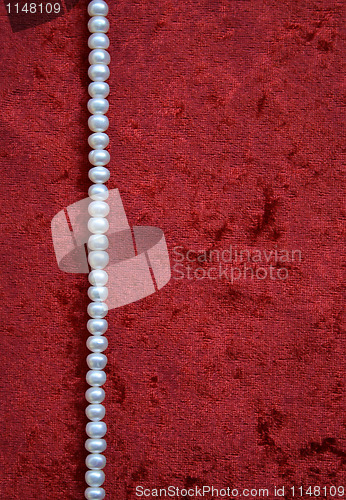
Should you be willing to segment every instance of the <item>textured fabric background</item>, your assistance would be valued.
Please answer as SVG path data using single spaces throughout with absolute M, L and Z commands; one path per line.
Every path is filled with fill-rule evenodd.
M 232 488 L 341 484 L 345 480 L 344 351 L 342 284 L 344 192 L 342 182 L 342 2 L 338 0 L 203 0 L 174 2 L 161 0 L 121 0 L 111 3 L 110 151 L 112 156 L 110 188 L 119 187 L 131 225 L 151 225 L 163 229 L 171 254 L 176 245 L 198 253 L 203 249 L 250 248 L 263 250 L 300 249 L 303 260 L 290 266 L 287 280 L 173 280 L 161 291 L 141 301 L 110 312 L 106 398 L 108 434 L 106 481 L 107 499 L 133 500 L 137 484 L 153 487 L 213 484 Z M 1 499 L 76 500 L 84 496 L 85 384 L 87 276 L 62 273 L 57 267 L 50 232 L 50 220 L 59 210 L 86 196 L 88 185 L 87 104 L 87 2 L 83 0 L 63 16 L 43 25 L 13 33 L 2 2 L 0 6 L 1 22 L 1 299 L 1 412 L 0 481 Z

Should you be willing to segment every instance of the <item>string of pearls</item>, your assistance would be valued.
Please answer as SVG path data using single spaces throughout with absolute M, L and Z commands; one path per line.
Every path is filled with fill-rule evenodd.
M 105 167 L 110 161 L 109 152 L 105 149 L 109 143 L 109 137 L 105 132 L 108 128 L 109 122 L 106 116 L 109 106 L 107 98 L 109 91 L 109 85 L 105 82 L 110 74 L 108 66 L 110 62 L 110 56 L 106 49 L 109 47 L 109 40 L 106 34 L 109 28 L 109 23 L 106 17 L 108 13 L 108 5 L 102 0 L 92 0 L 87 7 L 90 17 L 88 28 L 91 33 L 87 44 L 91 50 L 89 57 L 90 66 L 88 72 L 91 82 L 88 89 L 90 97 L 88 104 L 88 109 L 91 114 L 88 121 L 89 128 L 93 133 L 89 136 L 88 143 L 92 149 L 89 154 L 89 160 L 92 166 L 89 172 L 89 179 L 93 182 L 88 191 L 89 197 L 93 200 L 88 207 L 89 215 L 88 228 L 91 234 L 88 241 L 88 259 L 91 270 L 89 277 L 90 286 L 88 290 L 88 295 L 91 301 L 87 309 L 90 318 L 87 324 L 87 328 L 91 335 L 87 340 L 87 346 L 91 353 L 87 356 L 88 371 L 86 377 L 87 382 L 90 386 L 86 392 L 86 399 L 89 404 L 86 409 L 86 414 L 89 420 L 86 427 L 86 432 L 88 436 L 85 446 L 89 454 L 86 459 L 87 470 L 85 477 L 88 486 L 85 491 L 85 497 L 89 500 L 101 500 L 105 498 L 105 490 L 101 487 L 105 479 L 103 469 L 106 463 L 106 457 L 102 454 L 106 448 L 106 442 L 104 438 L 107 430 L 106 424 L 102 420 L 105 415 L 105 407 L 101 404 L 105 397 L 105 390 L 101 387 L 106 381 L 106 374 L 103 370 L 107 363 L 107 357 L 102 353 L 108 346 L 107 338 L 102 335 L 107 331 L 108 324 L 105 318 L 109 309 L 104 302 L 108 295 L 107 283 L 109 277 L 104 269 L 108 265 L 109 257 L 107 252 L 108 244 L 108 239 L 106 235 L 109 225 L 106 218 L 109 213 L 109 206 L 106 202 L 109 194 L 107 188 L 104 183 L 108 181 L 111 172 Z

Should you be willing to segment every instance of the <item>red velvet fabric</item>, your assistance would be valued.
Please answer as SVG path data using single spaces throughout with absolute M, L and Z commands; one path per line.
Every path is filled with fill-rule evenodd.
M 344 320 L 342 274 L 344 192 L 342 181 L 342 46 L 341 42 L 342 2 L 338 0 L 202 0 L 178 2 L 151 0 L 110 2 L 111 78 L 110 117 L 111 188 L 118 187 L 131 225 L 153 225 L 163 229 L 174 265 L 174 246 L 195 252 L 226 249 L 301 250 L 302 260 L 286 266 L 290 275 L 284 280 L 175 279 L 153 296 L 110 312 L 106 397 L 108 440 L 105 490 L 111 500 L 133 500 L 137 484 L 149 487 L 212 485 L 234 488 L 342 484 L 345 457 L 344 380 Z M 50 220 L 59 210 L 86 196 L 88 185 L 87 2 L 83 0 L 61 17 L 31 29 L 13 32 L 3 2 L 1 6 L 1 251 L 1 464 L 0 499 L 77 500 L 84 496 L 86 354 L 87 276 L 62 273 L 57 267 L 50 231 Z

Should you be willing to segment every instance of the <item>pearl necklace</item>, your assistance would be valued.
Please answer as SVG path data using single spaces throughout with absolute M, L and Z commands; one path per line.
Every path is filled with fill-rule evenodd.
M 90 217 L 88 224 L 88 230 L 92 233 L 88 241 L 88 261 L 92 270 L 89 274 L 89 281 L 91 285 L 88 290 L 88 295 L 92 302 L 88 306 L 87 310 L 90 317 L 87 327 L 91 335 L 87 341 L 87 347 L 91 352 L 86 359 L 89 369 L 86 378 L 87 382 L 90 386 L 86 392 L 86 399 L 89 404 L 86 409 L 86 414 L 89 420 L 86 427 L 86 432 L 88 436 L 85 446 L 89 454 L 86 459 L 87 470 L 85 477 L 88 486 L 85 491 L 85 498 L 91 500 L 101 500 L 105 498 L 105 490 L 101 487 L 105 479 L 103 469 L 106 463 L 106 458 L 102 453 L 106 448 L 106 442 L 104 438 L 107 430 L 106 424 L 102 420 L 105 415 L 105 408 L 102 404 L 106 393 L 102 387 L 106 380 L 106 375 L 103 370 L 107 362 L 107 358 L 103 353 L 108 344 L 107 338 L 102 335 L 107 331 L 108 324 L 105 318 L 109 308 L 105 302 L 108 295 L 107 283 L 108 275 L 104 268 L 108 265 L 109 257 L 106 251 L 108 247 L 108 239 L 106 235 L 109 225 L 106 218 L 109 213 L 109 206 L 105 201 L 109 196 L 108 190 L 104 183 L 108 181 L 110 174 L 109 170 L 104 166 L 110 162 L 110 154 L 105 150 L 109 142 L 109 136 L 104 132 L 108 129 L 109 121 L 105 115 L 110 107 L 106 98 L 109 93 L 109 86 L 105 82 L 110 74 L 108 66 L 110 59 L 109 53 L 105 49 L 109 48 L 109 40 L 106 34 L 109 28 L 109 23 L 106 17 L 108 13 L 108 5 L 102 0 L 92 0 L 87 7 L 90 17 L 88 28 L 91 34 L 87 43 L 90 49 L 88 74 L 91 81 L 88 90 L 91 98 L 88 103 L 88 109 L 91 114 L 88 121 L 89 128 L 93 132 L 89 137 L 88 142 L 92 150 L 89 154 L 89 160 L 93 167 L 89 171 L 89 178 L 93 183 L 90 187 L 88 193 L 92 201 L 89 205 L 88 210 Z

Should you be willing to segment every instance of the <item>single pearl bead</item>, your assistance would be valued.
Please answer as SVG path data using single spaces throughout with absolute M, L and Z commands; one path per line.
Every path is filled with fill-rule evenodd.
M 95 16 L 91 17 L 88 23 L 88 29 L 90 33 L 107 33 L 109 29 L 109 22 L 107 18 L 103 16 Z
M 94 201 L 89 204 L 88 209 L 89 214 L 93 217 L 106 217 L 109 213 L 109 205 L 106 203 L 102 201 Z
M 91 318 L 95 318 L 100 319 L 98 318 L 103 318 L 107 315 L 108 311 L 108 306 L 103 302 L 93 302 L 88 304 L 87 311 L 88 313 Z
M 98 370 L 90 370 L 87 372 L 86 379 L 87 383 L 91 386 L 95 387 L 99 387 L 105 384 L 106 380 L 106 374 L 104 371 Z
M 104 149 L 108 146 L 109 142 L 109 137 L 107 134 L 103 133 L 94 133 L 89 136 L 88 141 L 90 147 L 96 150 L 100 150 Z
M 99 353 L 92 353 L 87 356 L 87 363 L 89 368 L 92 369 L 96 370 L 100 370 L 104 369 L 107 363 L 107 358 L 108 357 L 103 354 Z
M 102 184 L 95 184 L 90 186 L 88 191 L 89 197 L 93 200 L 99 201 L 103 201 L 107 200 L 109 196 L 109 192 L 107 186 L 106 186 Z
M 87 323 L 87 328 L 90 333 L 100 335 L 104 334 L 107 330 L 108 326 L 108 323 L 106 319 L 89 319 Z
M 88 485 L 92 487 L 97 487 L 101 486 L 104 482 L 105 478 L 105 473 L 101 470 L 90 470 L 85 473 L 85 480 Z
M 85 498 L 88 500 L 103 500 L 105 497 L 105 490 L 102 488 L 94 488 L 90 487 L 85 490 Z
M 103 454 L 94 453 L 87 456 L 85 462 L 88 469 L 97 470 L 103 469 L 105 467 L 106 463 L 106 458 Z
M 85 395 L 86 399 L 89 403 L 102 403 L 105 397 L 105 391 L 100 387 L 91 387 L 86 391 Z M 103 437 L 101 436 L 93 436 L 96 437 Z M 89 437 L 94 437 L 92 436 L 91 436 Z
M 88 43 L 89 48 L 92 49 L 106 49 L 108 48 L 110 44 L 109 39 L 107 35 L 103 33 L 93 33 L 93 34 L 89 36 Z
M 99 16 L 97 15 L 106 16 L 108 13 L 108 6 L 106 2 L 102 0 L 93 0 L 89 3 L 88 8 L 88 12 L 89 16 Z
M 105 407 L 101 404 L 91 404 L 86 408 L 85 412 L 88 419 L 92 421 L 99 421 L 103 419 L 105 415 Z M 93 467 L 88 467 L 91 468 Z
M 110 155 L 108 151 L 106 150 L 91 150 L 89 154 L 89 161 L 92 165 L 97 166 L 103 166 L 109 163 L 110 159 Z
M 89 287 L 88 291 L 88 295 L 91 300 L 94 301 L 104 301 L 107 299 L 108 295 L 108 288 L 106 287 Z
M 91 115 L 88 119 L 88 125 L 90 130 L 94 132 L 103 132 L 107 130 L 109 126 L 109 121 L 106 115 Z
M 93 97 L 97 97 L 106 98 L 109 94 L 110 90 L 109 85 L 105 82 L 91 82 L 88 87 L 88 91 L 90 96 Z
M 106 450 L 107 446 L 106 441 L 103 439 L 87 439 L 85 443 L 85 449 L 91 453 L 101 453 Z
M 89 237 L 88 242 L 88 249 L 91 250 L 105 250 L 109 247 L 109 242 L 107 236 L 102 234 L 94 234 Z
M 107 252 L 106 251 L 98 250 L 93 250 L 89 252 L 88 257 L 88 261 L 90 265 L 93 269 L 102 269 L 104 268 L 108 265 L 109 261 L 109 256 Z
M 88 349 L 96 353 L 102 352 L 107 349 L 108 345 L 108 340 L 106 337 L 102 336 L 89 336 L 86 343 Z
M 91 438 L 101 438 L 105 435 L 107 431 L 107 427 L 105 423 L 106 422 L 101 421 L 99 422 L 88 422 L 86 426 L 86 431 L 87 435 Z
M 104 286 L 107 284 L 108 280 L 108 275 L 106 271 L 102 270 L 92 270 L 89 274 L 88 278 L 91 285 L 96 286 Z M 106 320 L 102 320 L 106 325 L 105 329 L 106 327 L 107 330 L 107 324 Z M 89 320 L 90 322 L 95 321 L 102 321 L 100 320 Z
M 107 252 L 102 250 L 93 250 L 89 252 L 88 257 L 88 261 L 92 269 L 103 269 L 108 265 L 109 261 L 109 256 Z
M 109 228 L 109 224 L 107 219 L 103 217 L 91 217 L 88 222 L 88 228 L 91 233 L 96 234 L 102 234 L 107 232 Z M 106 258 L 104 255 L 104 259 Z
M 105 167 L 95 167 L 90 169 L 88 174 L 91 181 L 97 184 L 102 183 L 104 183 L 108 181 L 110 176 L 110 171 Z
M 87 106 L 90 113 L 93 114 L 105 114 L 108 112 L 109 108 L 109 103 L 107 99 L 105 99 L 97 97 L 98 98 L 91 98 L 88 102 Z
M 108 66 L 107 65 L 99 64 L 95 64 L 97 65 L 93 65 L 89 66 L 88 73 L 89 78 L 93 81 L 104 81 L 108 79 L 110 75 L 110 71 Z
M 109 65 L 110 63 L 110 56 L 108 52 L 106 50 L 102 49 L 95 49 L 90 52 L 88 60 L 91 65 L 94 64 L 104 64 Z

